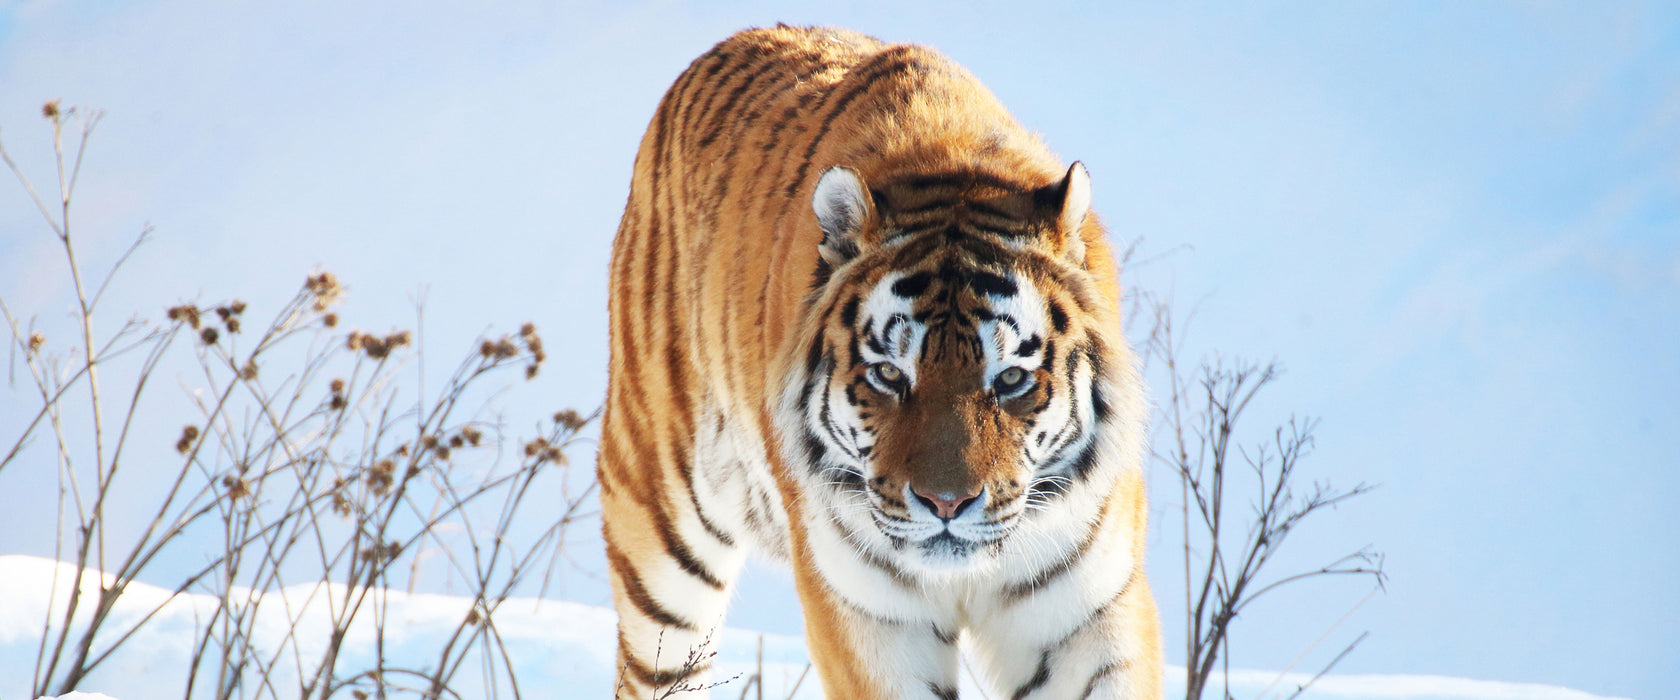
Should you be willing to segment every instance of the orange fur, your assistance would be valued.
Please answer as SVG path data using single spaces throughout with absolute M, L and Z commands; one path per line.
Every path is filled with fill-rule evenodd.
M 832 282 L 812 293 L 823 237 L 810 204 L 816 180 L 832 165 L 848 166 L 891 201 L 915 203 L 916 191 L 892 185 L 919 174 L 960 172 L 983 175 L 959 187 L 959 197 L 1031 219 L 1036 205 L 1029 193 L 1061 181 L 1068 169 L 1015 121 L 976 79 L 947 59 L 925 48 L 883 43 L 845 31 L 779 27 L 738 33 L 693 62 L 665 95 L 637 153 L 630 195 L 611 260 L 611 365 L 598 470 L 616 606 L 626 618 L 620 640 L 659 627 L 709 635 L 721 621 L 721 606 L 706 607 L 701 620 L 669 598 L 695 589 L 726 601 L 739 561 L 732 552 L 742 543 L 739 519 L 705 514 L 694 492 L 696 437 L 727 421 L 770 466 L 786 521 L 786 550 L 804 607 L 810 652 L 830 698 L 885 698 L 898 693 L 869 674 L 867 652 L 849 631 L 849 615 L 810 558 L 800 486 L 790 474 L 774 415 L 780 389 L 814 342 L 851 332 L 834 318 L 847 293 L 893 272 L 916 269 L 917 260 L 889 260 L 871 252 L 884 235 L 883 213 L 869 210 L 859 263 L 834 270 Z M 881 483 L 937 490 L 992 488 L 1017 494 L 1026 484 L 1000 465 L 1024 438 L 1023 406 L 986 409 L 957 390 L 976 369 L 954 363 L 928 378 L 927 390 L 945 398 L 881 412 Z M 1074 326 L 1111 362 L 1131 365 L 1120 330 L 1118 273 L 1102 227 L 1093 214 L 1071 231 L 1046 218 L 1017 264 L 1074 313 Z M 1146 509 L 1141 474 L 1123 472 L 1092 532 L 1123 532 L 1136 567 L 1113 616 L 1104 618 L 1118 643 L 1130 646 L 1147 670 L 1127 697 L 1159 697 L 1159 634 L 1153 600 L 1141 575 Z M 672 668 L 680 652 L 659 662 L 627 642 L 620 647 L 621 687 L 627 697 L 686 679 Z M 977 210 L 962 210 L 956 219 L 987 221 Z M 958 427 L 989 420 L 991 428 L 966 432 Z

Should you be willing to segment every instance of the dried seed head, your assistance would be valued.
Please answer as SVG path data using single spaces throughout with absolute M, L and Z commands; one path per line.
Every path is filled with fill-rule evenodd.
M 539 373 L 539 365 L 534 363 L 526 366 L 525 372 L 525 376 L 527 380 L 533 379 Z
M 237 315 L 242 314 L 246 307 L 245 301 L 235 300 L 229 305 L 233 314 Z
M 478 446 L 482 437 L 482 432 L 473 427 L 469 426 L 462 429 L 461 435 L 472 446 Z
M 28 349 L 31 353 L 36 352 L 42 347 L 45 339 L 43 333 L 39 331 L 33 331 L 30 335 L 28 341 Z
M 308 278 L 305 285 L 305 289 L 313 298 L 313 308 L 317 311 L 323 311 L 339 298 L 343 290 L 339 282 L 331 272 L 322 272 Z
M 474 608 L 470 609 L 465 619 L 467 625 L 478 625 L 482 618 L 476 606 Z
M 61 115 L 60 106 L 60 100 L 54 99 L 45 102 L 42 108 L 42 114 L 44 118 L 51 119 L 57 118 Z
M 238 500 L 250 494 L 249 483 L 244 479 L 228 475 L 223 477 L 223 485 L 227 490 L 229 498 L 233 500 Z
M 543 344 L 539 336 L 532 335 L 525 337 L 527 349 L 535 355 L 543 355 Z
M 528 338 L 536 335 L 536 328 L 532 322 L 526 322 L 521 327 L 520 332 L 520 336 Z
M 447 446 L 441 445 L 435 448 L 435 453 L 439 459 L 446 460 L 450 459 L 451 449 Z
M 345 380 L 341 378 L 336 378 L 330 381 L 329 387 L 332 393 L 342 393 L 346 386 Z
M 433 435 L 427 435 L 422 438 L 421 443 L 424 448 L 428 450 L 435 449 L 439 444 L 439 440 L 437 436 Z
M 519 351 L 518 348 L 509 338 L 504 337 L 497 342 L 495 350 L 495 354 L 498 359 L 505 359 L 517 356 Z
M 359 351 L 363 342 L 363 335 L 358 331 L 351 331 L 347 337 L 346 342 L 346 348 L 351 351 Z
M 168 309 L 168 318 L 172 321 L 185 322 L 196 330 L 201 326 L 200 313 L 196 306 L 190 305 L 179 305 Z
M 452 448 L 460 448 L 464 446 L 465 442 L 465 438 L 461 435 L 452 436 L 449 442 L 449 446 Z
M 366 700 L 371 696 L 365 691 L 357 689 L 352 689 L 352 695 L 355 700 Z
M 347 399 L 341 394 L 334 394 L 329 401 L 329 408 L 332 410 L 344 410 L 347 406 Z
M 199 436 L 200 432 L 198 427 L 193 425 L 186 425 L 183 429 L 181 435 L 176 444 L 177 451 L 184 454 L 191 450 L 192 446 Z
M 390 459 L 384 459 L 376 463 L 373 468 L 373 471 L 378 474 L 382 474 L 388 476 L 394 472 L 395 462 Z
M 247 381 L 254 380 L 258 375 L 258 366 L 252 359 L 247 361 L 241 370 L 241 378 Z
M 587 420 L 575 410 L 569 408 L 558 412 L 554 416 L 554 421 L 568 430 L 572 432 L 576 432 L 586 425 Z
M 226 329 L 231 333 L 236 333 L 240 332 L 241 326 L 241 321 L 237 318 L 229 318 L 225 323 Z
M 383 342 L 390 348 L 405 346 L 411 342 L 411 332 L 404 330 L 387 335 Z
M 362 349 L 368 358 L 373 359 L 385 359 L 389 354 L 390 348 L 384 340 L 370 335 L 363 335 L 361 343 Z
M 335 327 L 338 322 L 338 316 L 334 313 L 327 313 L 322 318 L 322 325 L 329 328 Z
M 334 492 L 333 497 L 332 510 L 339 515 L 347 517 L 351 514 L 351 505 L 349 500 L 341 493 Z
M 487 339 L 482 341 L 480 348 L 480 356 L 487 358 L 492 357 L 496 352 L 494 343 Z
M 421 473 L 422 469 L 418 464 L 411 464 L 405 471 L 405 478 L 411 479 Z
M 564 453 L 557 447 L 549 446 L 543 453 L 542 460 L 561 465 L 566 464 L 566 459 Z
M 230 308 L 226 306 L 217 306 L 215 311 L 221 320 L 225 321 L 231 318 L 233 314 Z
M 403 443 L 398 446 L 396 453 L 399 456 L 407 456 L 410 451 L 409 445 L 407 443 Z
M 547 447 L 548 443 L 541 438 L 536 438 L 525 444 L 524 449 L 524 456 L 529 457 L 536 456 Z
M 213 345 L 218 341 L 219 335 L 218 331 L 213 327 L 204 327 L 200 334 L 200 338 L 205 345 Z

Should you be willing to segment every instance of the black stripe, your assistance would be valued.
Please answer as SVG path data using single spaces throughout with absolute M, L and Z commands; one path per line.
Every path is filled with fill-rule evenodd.
M 1008 585 L 1002 591 L 1003 602 L 1007 605 L 1013 604 L 1045 587 L 1080 563 L 1096 540 L 1102 530 L 1100 523 L 1091 529 L 1074 550 L 1058 561 L 1027 580 Z
M 954 688 L 942 686 L 934 682 L 929 681 L 927 685 L 929 689 L 935 696 L 941 700 L 957 700 L 958 696 L 958 691 Z
M 1011 696 L 1011 700 L 1022 700 L 1046 684 L 1050 676 L 1049 665 L 1051 650 L 1046 649 L 1042 654 L 1038 665 L 1033 676 L 1023 685 L 1016 690 Z
M 648 668 L 631 653 L 621 640 L 621 646 L 623 658 L 623 666 L 628 669 L 637 681 L 656 690 L 670 687 L 693 676 L 709 670 L 713 664 L 710 659 L 694 659 L 692 663 L 685 663 L 682 667 L 661 671 Z
M 607 544 L 607 553 L 610 565 L 631 601 L 644 615 L 663 626 L 689 631 L 697 631 L 697 625 L 662 607 L 642 584 L 638 574 L 627 557 L 609 540 Z
M 1012 297 L 1019 291 L 1015 281 L 1002 276 L 980 271 L 971 272 L 968 281 L 968 286 L 975 294 L 1005 297 Z
M 893 284 L 891 290 L 897 296 L 909 298 L 921 295 L 928 288 L 933 276 L 925 270 L 900 279 Z
M 1124 661 L 1117 663 L 1109 663 L 1104 665 L 1095 671 L 1086 685 L 1084 691 L 1080 697 L 1080 700 L 1086 700 L 1090 698 L 1095 690 L 1098 682 L 1104 678 L 1125 669 L 1127 665 Z
M 939 187 L 954 187 L 983 186 L 1012 191 L 1021 191 L 1027 187 L 999 175 L 982 171 L 961 171 L 918 175 L 906 179 L 902 184 L 912 189 L 929 189 Z
M 654 514 L 656 529 L 668 552 L 682 570 L 715 590 L 722 591 L 725 587 L 724 582 L 720 580 L 697 558 L 671 522 L 669 514 L 662 508 L 654 507 L 649 510 Z
M 909 47 L 894 47 L 876 54 L 866 63 L 855 68 L 853 74 L 846 76 L 848 80 L 862 70 L 869 71 L 861 81 L 837 100 L 828 110 L 807 148 L 794 175 L 788 182 L 785 191 L 787 198 L 795 197 L 803 183 L 815 154 L 835 121 L 849 104 L 863 94 L 879 80 L 913 66 L 920 62 L 914 56 L 902 57 L 913 50 Z

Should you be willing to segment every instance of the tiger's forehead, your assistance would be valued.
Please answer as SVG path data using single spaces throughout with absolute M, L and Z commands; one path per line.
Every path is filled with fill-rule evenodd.
M 871 331 L 883 332 L 890 323 L 911 322 L 929 332 L 953 332 L 972 334 L 1000 323 L 1008 325 L 1017 333 L 1041 332 L 1045 323 L 1045 302 L 1038 285 L 1030 276 L 1014 271 L 945 264 L 916 270 L 897 270 L 884 273 L 872 286 L 854 315 Z

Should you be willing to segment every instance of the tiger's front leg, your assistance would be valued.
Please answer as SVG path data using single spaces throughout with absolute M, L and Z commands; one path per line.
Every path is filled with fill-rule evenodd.
M 805 621 L 808 648 L 827 697 L 877 700 L 955 700 L 959 661 L 955 612 L 930 603 L 917 585 L 896 578 L 888 571 L 872 563 L 840 534 L 832 521 L 807 521 L 803 527 L 793 526 L 790 554 Z
M 1065 567 L 1056 567 L 1029 578 L 1005 583 L 991 603 L 979 612 L 972 628 L 976 651 L 986 660 L 998 692 L 1014 700 L 1158 700 L 1161 696 L 1162 657 L 1158 616 L 1142 563 L 1141 549 L 1110 529 L 1082 556 Z
M 631 465 L 609 446 L 601 455 L 603 482 L 601 497 L 608 561 L 616 609 L 619 613 L 616 700 L 698 700 L 709 696 L 712 662 L 732 588 L 745 557 L 745 548 L 726 533 L 707 527 L 697 510 L 699 501 L 628 487 L 632 482 L 622 477 Z

